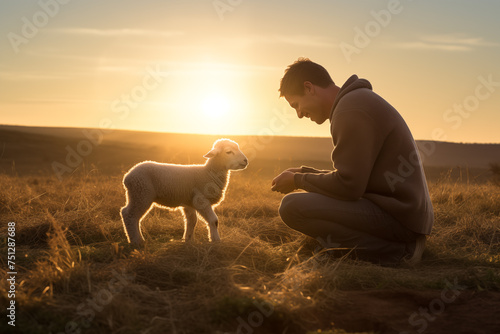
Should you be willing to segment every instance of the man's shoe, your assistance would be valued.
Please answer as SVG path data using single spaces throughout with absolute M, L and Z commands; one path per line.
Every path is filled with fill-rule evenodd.
M 414 245 L 412 242 L 409 248 L 408 253 L 403 259 L 403 263 L 408 264 L 406 265 L 412 266 L 416 265 L 421 262 L 422 255 L 424 251 L 426 242 L 426 235 L 420 235 L 416 240 Z

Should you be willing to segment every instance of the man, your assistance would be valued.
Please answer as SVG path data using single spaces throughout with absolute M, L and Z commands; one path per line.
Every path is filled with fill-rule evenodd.
M 286 69 L 280 85 L 280 97 L 284 97 L 300 118 L 306 117 L 320 125 L 328 119 L 334 148 L 332 152 L 333 171 L 326 171 L 304 166 L 285 170 L 272 181 L 272 190 L 287 194 L 282 201 L 279 210 L 282 220 L 290 227 L 316 239 L 327 248 L 352 248 L 360 259 L 383 265 L 398 265 L 402 260 L 413 266 L 420 261 L 425 245 L 425 236 L 431 233 L 433 222 L 433 210 L 421 162 L 416 144 L 409 129 L 400 114 L 386 101 L 374 92 L 369 82 L 354 75 L 350 77 L 342 87 L 337 87 L 324 67 L 307 59 L 301 58 Z M 288 194 L 298 188 L 306 191 Z

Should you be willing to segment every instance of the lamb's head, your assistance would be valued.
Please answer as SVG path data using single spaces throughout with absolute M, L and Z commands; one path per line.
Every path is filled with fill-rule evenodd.
M 205 153 L 204 158 L 217 160 L 218 163 L 223 165 L 226 169 L 231 170 L 239 170 L 244 169 L 248 166 L 248 161 L 245 155 L 241 152 L 237 143 L 229 139 L 219 139 L 214 142 L 212 149 L 206 154 Z

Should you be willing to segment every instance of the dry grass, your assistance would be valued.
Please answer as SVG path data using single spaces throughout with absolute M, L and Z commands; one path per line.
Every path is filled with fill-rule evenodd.
M 187 244 L 180 241 L 183 231 L 180 213 L 154 209 L 143 224 L 147 245 L 143 250 L 135 250 L 127 245 L 118 211 L 124 202 L 124 192 L 121 186 L 121 176 L 103 176 L 94 171 L 82 177 L 75 175 L 60 183 L 53 177 L 17 177 L 0 175 L 0 213 L 2 222 L 16 221 L 16 263 L 18 274 L 16 301 L 18 305 L 17 329 L 25 333 L 75 333 L 79 331 L 93 333 L 235 333 L 242 319 L 248 322 L 252 314 L 259 311 L 263 320 L 254 333 L 303 333 L 320 329 L 333 333 L 343 333 L 332 321 L 331 313 L 345 298 L 341 292 L 354 290 L 411 289 L 416 290 L 443 289 L 447 281 L 458 280 L 459 284 L 471 290 L 500 291 L 500 188 L 492 185 L 467 185 L 442 182 L 431 184 L 431 194 L 436 213 L 436 224 L 421 265 L 415 268 L 384 268 L 353 260 L 332 258 L 323 253 L 312 255 L 317 249 L 317 243 L 289 229 L 280 221 L 277 210 L 281 196 L 269 190 L 270 180 L 255 173 L 233 173 L 226 199 L 216 211 L 220 218 L 221 243 L 208 244 L 205 226 L 197 226 L 195 237 L 197 241 Z M 1 279 L 2 300 L 6 301 L 7 280 Z M 2 276 L 7 275 L 5 256 L 2 261 Z M 1 248 L 5 255 L 7 247 L 3 236 Z M 2 237 L 6 232 L 6 224 L 2 223 Z M 373 330 L 368 324 L 359 330 Z

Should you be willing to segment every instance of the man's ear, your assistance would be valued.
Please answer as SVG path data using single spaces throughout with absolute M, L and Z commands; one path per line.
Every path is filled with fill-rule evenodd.
M 204 158 L 208 159 L 213 157 L 217 155 L 219 153 L 219 149 L 217 148 L 213 148 L 213 149 L 204 155 Z
M 305 95 L 314 94 L 315 88 L 314 90 L 314 85 L 309 81 L 305 81 L 303 85 L 304 85 L 304 93 Z

